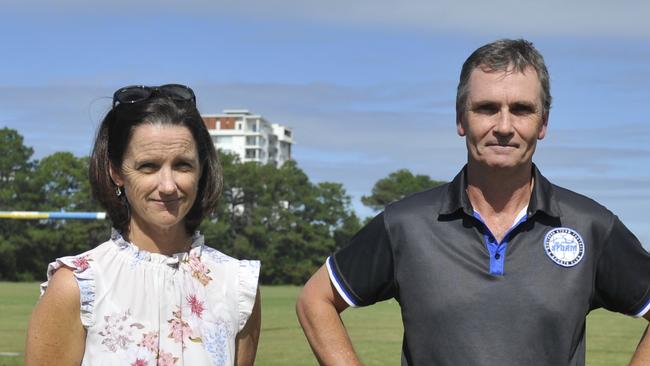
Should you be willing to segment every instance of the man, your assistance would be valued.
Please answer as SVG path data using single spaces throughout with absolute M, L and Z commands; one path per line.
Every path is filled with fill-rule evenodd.
M 532 161 L 537 141 L 545 138 L 551 99 L 548 73 L 542 57 L 529 41 L 522 40 L 500 40 L 479 48 L 464 63 L 457 92 L 456 125 L 458 134 L 466 139 L 468 163 L 451 183 L 406 198 L 388 206 L 355 236 L 349 245 L 333 254 L 305 285 L 297 304 L 298 319 L 320 364 L 335 365 L 360 364 L 338 314 L 349 306 L 364 306 L 393 297 L 400 303 L 404 328 L 402 365 L 585 365 L 585 318 L 589 311 L 600 307 L 650 319 L 650 256 L 614 214 L 590 199 L 554 185 L 544 178 Z M 650 337 L 643 337 L 632 360 L 634 364 L 650 364 Z

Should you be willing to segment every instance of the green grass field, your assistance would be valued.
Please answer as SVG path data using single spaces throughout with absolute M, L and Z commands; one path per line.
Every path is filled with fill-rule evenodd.
M 262 331 L 256 364 L 263 365 L 316 365 L 314 358 L 295 317 L 294 304 L 299 288 L 286 286 L 262 287 L 263 316 Z M 399 365 L 402 331 L 398 305 L 392 300 L 364 309 L 355 309 L 344 312 L 343 317 L 358 352 L 366 365 Z M 626 365 L 645 327 L 645 321 L 599 310 L 592 313 L 588 318 L 587 335 L 587 364 L 591 366 L 605 366 Z M 11 352 L 22 354 L 29 315 L 38 295 L 38 283 L 14 283 L 0 282 L 0 354 Z M 0 356 L 0 366 L 22 365 L 23 360 L 22 356 Z

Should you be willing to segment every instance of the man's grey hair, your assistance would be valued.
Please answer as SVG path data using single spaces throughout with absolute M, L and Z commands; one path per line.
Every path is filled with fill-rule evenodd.
M 478 67 L 485 71 L 522 72 L 529 66 L 533 68 L 536 72 L 541 85 L 541 97 L 544 115 L 547 117 L 551 107 L 550 80 L 548 72 L 542 56 L 532 43 L 523 39 L 501 39 L 483 46 L 474 51 L 463 64 L 457 89 L 456 106 L 457 115 L 464 114 L 466 108 L 468 89 L 469 91 L 469 79 L 472 71 Z

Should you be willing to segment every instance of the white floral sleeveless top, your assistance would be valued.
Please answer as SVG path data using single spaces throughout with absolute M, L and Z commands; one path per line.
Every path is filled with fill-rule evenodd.
M 235 338 L 250 316 L 255 299 L 260 266 L 259 261 L 237 260 L 204 245 L 203 237 L 197 232 L 193 237 L 191 251 L 170 256 L 143 251 L 125 240 L 117 231 L 113 230 L 110 240 L 81 255 L 59 258 L 48 266 L 48 280 L 57 269 L 64 265 L 72 268 L 80 288 L 81 308 L 81 321 L 87 332 L 85 351 L 82 365 L 133 365 L 137 366 L 202 365 L 233 365 L 235 357 Z M 46 282 L 41 285 L 41 295 L 48 288 Z

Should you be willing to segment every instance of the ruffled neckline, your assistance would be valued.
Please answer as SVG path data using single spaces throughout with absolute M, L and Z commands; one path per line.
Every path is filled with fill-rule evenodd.
M 154 264 L 163 264 L 173 266 L 177 266 L 179 262 L 187 261 L 190 255 L 198 256 L 200 257 L 204 244 L 204 237 L 198 230 L 194 233 L 191 239 L 192 243 L 189 251 L 175 253 L 169 256 L 164 254 L 150 252 L 140 248 L 136 245 L 126 240 L 120 232 L 116 229 L 112 227 L 111 234 L 111 239 L 118 247 L 122 251 L 126 251 L 139 261 L 148 262 Z

